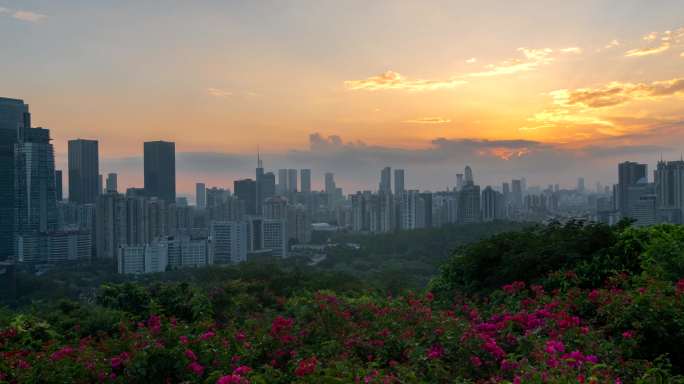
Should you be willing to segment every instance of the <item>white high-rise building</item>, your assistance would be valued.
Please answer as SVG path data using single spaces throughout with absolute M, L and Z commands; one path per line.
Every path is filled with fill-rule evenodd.
M 286 220 L 278 219 L 264 219 L 262 223 L 262 235 L 263 249 L 270 249 L 273 256 L 281 257 L 283 258 L 287 257 L 288 246 L 287 225 Z
M 237 263 L 245 261 L 247 257 L 247 223 L 239 221 L 212 221 L 210 228 L 210 260 L 216 264 L 222 264 Z

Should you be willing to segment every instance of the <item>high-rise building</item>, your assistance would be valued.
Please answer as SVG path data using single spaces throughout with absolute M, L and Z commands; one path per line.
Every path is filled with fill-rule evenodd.
M 196 183 L 196 204 L 197 208 L 201 209 L 205 209 L 207 207 L 207 203 L 206 186 L 204 183 Z
M 280 219 L 287 220 L 287 212 L 288 200 L 281 196 L 274 196 L 265 200 L 263 208 L 263 215 L 264 219 Z
M 511 202 L 510 202 L 513 207 L 518 209 L 522 208 L 523 202 L 523 195 L 522 180 L 514 179 L 511 183 L 512 188 L 511 195 Z
M 474 179 L 472 170 L 470 166 L 466 166 L 465 169 L 464 174 L 464 185 L 473 184 L 474 184 Z
M 31 126 L 29 107 L 23 100 L 4 98 L 0 98 L 0 261 L 15 259 L 15 145 L 22 130 Z
M 392 192 L 391 187 L 391 168 L 389 167 L 384 167 L 381 172 L 381 176 L 379 186 L 379 192 L 384 193 L 390 193 Z
M 325 172 L 325 191 L 328 200 L 327 204 L 329 209 L 333 209 L 335 205 L 337 200 L 337 189 L 336 184 L 334 178 L 334 174 L 331 172 Z
M 213 221 L 210 227 L 210 257 L 214 264 L 226 264 L 242 262 L 246 260 L 247 250 L 247 225 L 245 222 L 225 221 Z
M 57 227 L 57 213 L 55 187 L 54 151 L 50 139 L 49 130 L 40 128 L 26 128 L 15 146 L 15 221 L 16 225 L 15 230 L 17 237 L 16 255 L 19 260 L 25 262 L 46 262 L 48 257 L 48 233 L 56 231 Z
M 491 186 L 487 186 L 482 192 L 482 219 L 485 221 L 490 221 L 500 219 L 502 219 L 504 210 L 503 203 L 504 201 L 503 194 L 499 192 L 494 190 Z
M 301 184 L 300 191 L 304 193 L 310 193 L 312 189 L 311 188 L 311 170 L 309 169 L 301 169 L 300 172 L 300 182 Z
M 245 202 L 246 214 L 251 215 L 257 215 L 256 206 L 256 183 L 253 179 L 234 180 L 234 193 L 236 197 L 240 200 Z
M 117 257 L 119 246 L 128 244 L 127 239 L 127 209 L 126 198 L 122 195 L 118 193 L 111 193 L 100 196 L 97 201 L 96 208 L 96 232 L 95 236 L 96 250 L 96 258 L 113 260 Z
M 405 170 L 403 169 L 395 169 L 394 172 L 394 193 L 397 194 L 402 194 L 405 190 Z
M 107 175 L 105 192 L 108 193 L 114 192 L 118 192 L 118 177 L 116 173 L 110 173 Z
M 277 191 L 279 194 L 283 194 L 289 191 L 290 187 L 289 186 L 288 169 L 279 169 L 278 172 L 277 187 Z
M 481 221 L 481 210 L 480 201 L 481 197 L 480 192 L 480 186 L 472 184 L 466 181 L 461 191 L 458 192 L 458 202 L 457 211 L 458 221 L 461 223 L 473 223 Z
M 577 180 L 577 188 L 576 188 L 579 193 L 584 193 L 585 191 L 585 180 L 583 177 L 579 177 Z
M 99 180 L 99 165 L 98 140 L 90 140 L 78 139 L 68 141 L 69 201 L 81 204 L 90 204 L 95 203 L 100 192 L 98 188 Z
M 63 200 L 63 174 L 61 170 L 55 170 L 55 191 L 56 199 L 58 202 Z
M 297 192 L 298 179 L 297 170 L 295 169 L 288 169 L 287 174 L 287 192 L 288 192 L 292 193 Z
M 661 221 L 682 224 L 684 220 L 684 161 L 681 160 L 677 161 L 659 161 L 655 173 L 655 190 L 657 199 L 656 203 Z
M 287 225 L 286 220 L 278 219 L 263 219 L 261 226 L 262 232 L 261 240 L 262 242 L 262 248 L 270 250 L 273 256 L 285 258 L 288 253 L 288 246 Z
M 461 173 L 457 173 L 456 176 L 456 190 L 459 191 L 462 189 L 464 182 L 464 175 Z
M 642 180 L 647 181 L 647 165 L 628 161 L 618 164 L 618 180 L 617 203 L 618 210 L 623 217 L 628 217 L 630 213 L 628 191 L 629 193 L 629 187 L 634 186 Z
M 152 197 L 156 197 L 170 203 L 174 203 L 176 199 L 176 178 L 175 155 L 175 143 L 162 141 L 144 142 L 144 187 L 146 195 Z

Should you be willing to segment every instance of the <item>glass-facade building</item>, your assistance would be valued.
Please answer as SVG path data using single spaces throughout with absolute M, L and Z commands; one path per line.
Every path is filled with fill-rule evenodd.
M 30 127 L 30 119 L 29 106 L 19 99 L 0 98 L 0 261 L 11 259 L 15 259 L 15 183 L 15 147 L 26 128 Z

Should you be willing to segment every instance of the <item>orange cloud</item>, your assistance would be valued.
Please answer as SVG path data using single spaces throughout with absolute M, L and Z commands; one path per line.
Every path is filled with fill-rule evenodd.
M 559 90 L 551 92 L 555 105 L 564 106 L 576 105 L 589 108 L 600 108 L 620 105 L 635 100 L 651 99 L 674 95 L 684 92 L 684 78 L 676 78 L 671 80 L 657 81 L 650 83 L 634 83 L 612 82 L 600 87 L 594 88 L 582 88 L 574 90 Z
M 512 74 L 534 70 L 543 65 L 547 65 L 555 60 L 552 56 L 553 50 L 548 48 L 540 49 L 532 49 L 523 47 L 517 49 L 526 57 L 523 59 L 516 58 L 503 61 L 496 65 L 492 64 L 485 66 L 485 71 L 476 72 L 467 74 L 468 77 L 485 77 L 501 75 Z
M 450 89 L 466 83 L 466 81 L 459 79 L 437 80 L 409 79 L 396 72 L 390 70 L 380 75 L 361 80 L 349 80 L 344 82 L 347 89 L 354 90 L 367 90 L 371 91 L 380 90 L 399 90 L 420 91 L 444 89 Z
M 404 121 L 404 123 L 421 124 L 443 124 L 450 123 L 451 119 L 439 117 L 422 117 L 424 118 L 413 119 Z
M 231 96 L 232 92 L 225 90 L 217 88 L 208 88 L 207 91 L 209 95 L 216 97 L 224 97 Z

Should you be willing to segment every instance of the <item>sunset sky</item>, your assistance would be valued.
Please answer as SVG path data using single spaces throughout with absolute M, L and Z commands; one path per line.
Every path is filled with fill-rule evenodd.
M 123 186 L 142 185 L 142 141 L 164 139 L 176 142 L 179 193 L 190 193 L 196 181 L 230 188 L 235 178 L 252 176 L 258 144 L 268 168 L 313 168 L 315 188 L 322 185 L 322 172 L 333 171 L 345 191 L 376 188 L 380 169 L 385 165 L 407 168 L 407 186 L 439 190 L 455 183 L 455 174 L 470 164 L 481 186 L 527 175 L 530 184 L 574 185 L 577 176 L 586 176 L 587 184 L 615 182 L 618 161 L 633 160 L 654 164 L 659 157 L 678 158 L 684 149 L 684 3 L 680 1 L 608 0 L 575 1 L 324 1 L 256 1 L 0 0 L 0 96 L 21 98 L 30 104 L 34 126 L 51 128 L 59 167 L 65 167 L 66 140 L 77 137 L 99 139 L 102 173 L 119 172 Z

